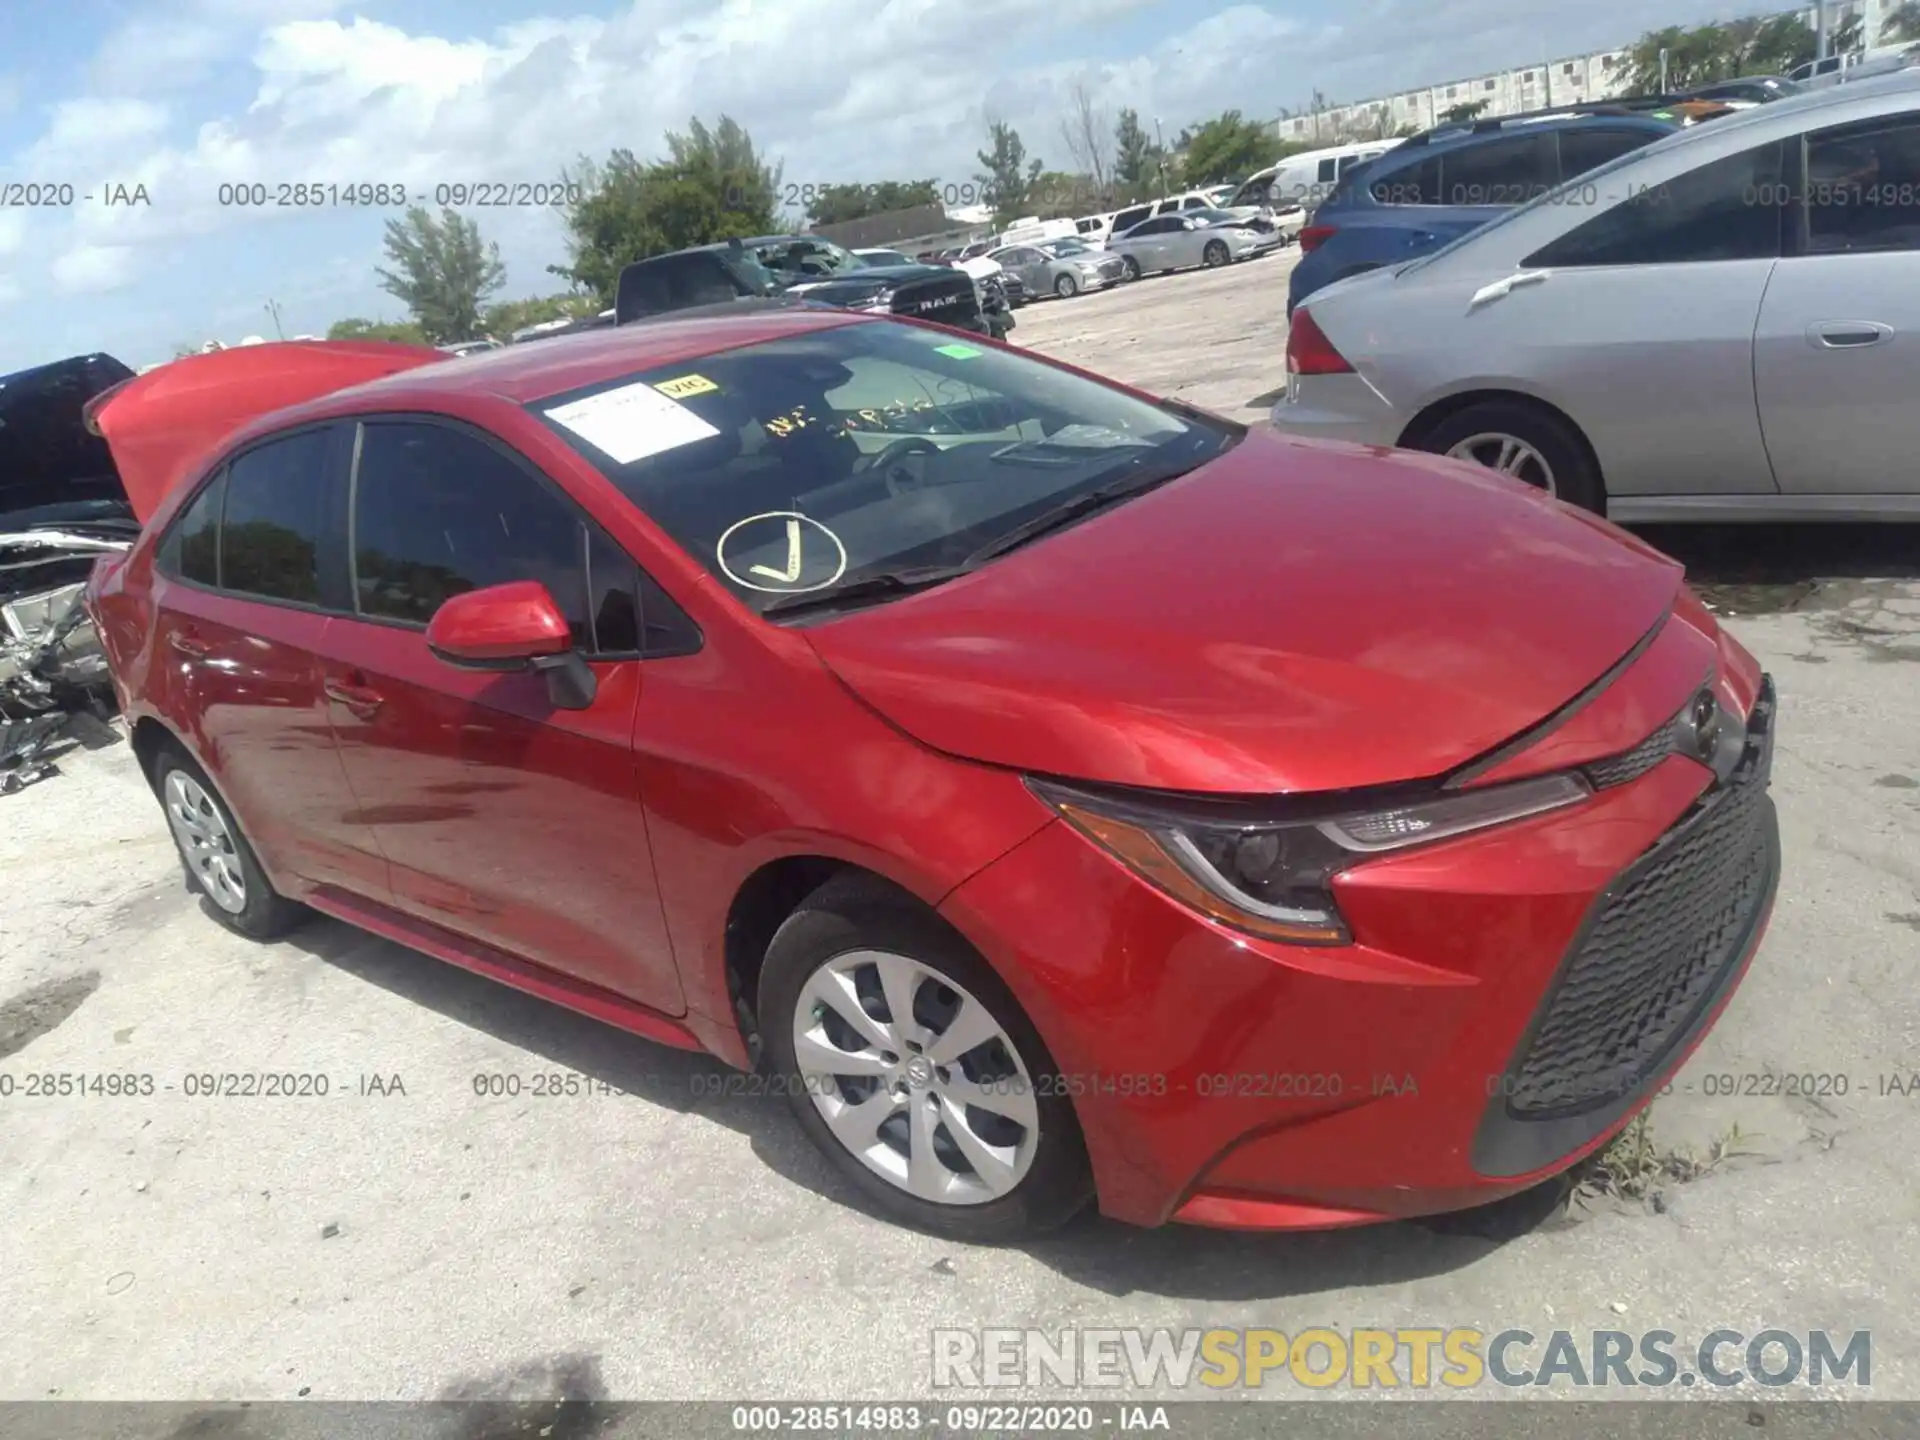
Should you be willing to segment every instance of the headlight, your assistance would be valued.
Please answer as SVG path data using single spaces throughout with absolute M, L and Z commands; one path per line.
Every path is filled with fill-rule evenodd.
M 1593 793 L 1586 781 L 1571 775 L 1553 775 L 1428 799 L 1283 820 L 1245 818 L 1222 805 L 1087 793 L 1063 784 L 1029 779 L 1029 788 L 1068 822 L 1154 886 L 1219 923 L 1266 939 L 1302 944 L 1347 944 L 1351 937 L 1329 888 L 1333 875 L 1369 857 L 1464 834 L 1577 803 Z

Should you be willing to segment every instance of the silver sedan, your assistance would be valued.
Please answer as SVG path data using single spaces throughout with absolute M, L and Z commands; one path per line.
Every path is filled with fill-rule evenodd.
M 1107 242 L 1107 254 L 1119 256 L 1130 280 L 1145 274 L 1198 266 L 1217 267 L 1248 258 L 1260 250 L 1263 238 L 1250 229 L 1236 226 L 1212 226 L 1183 212 L 1148 219 Z
M 1426 256 L 1329 285 L 1296 311 L 1287 347 L 1288 392 L 1272 412 L 1273 425 L 1294 435 L 1402 446 L 1479 462 L 1596 512 L 1627 522 L 1920 518 L 1920 165 L 1920 71 L 1907 71 L 1780 100 L 1684 130 L 1600 167 Z
M 990 252 L 988 257 L 1018 276 L 1028 292 L 1035 297 L 1050 295 L 1065 299 L 1085 291 L 1096 290 L 1119 282 L 1123 277 L 1123 265 L 1104 254 L 1074 242 L 1059 241 L 1049 245 L 1012 245 Z

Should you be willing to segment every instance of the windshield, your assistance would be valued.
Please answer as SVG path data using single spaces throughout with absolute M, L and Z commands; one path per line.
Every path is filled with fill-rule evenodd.
M 538 402 L 532 408 L 740 600 L 758 611 L 791 597 L 844 587 L 883 572 L 959 564 L 1043 512 L 1130 474 L 1173 473 L 1202 464 L 1238 438 L 1238 428 L 1142 400 L 1024 354 L 964 343 L 946 331 L 870 320 L 808 332 L 642 373 Z
M 1039 248 L 1057 258 L 1078 254 L 1091 253 L 1090 247 L 1080 240 L 1072 238 L 1057 240 L 1043 244 Z
M 1215 208 L 1207 208 L 1184 212 L 1189 216 L 1210 223 L 1240 223 L 1240 217 L 1228 211 Z
M 830 241 L 810 237 L 755 246 L 755 253 L 762 264 L 784 275 L 817 277 L 866 268 L 868 264 L 850 251 Z

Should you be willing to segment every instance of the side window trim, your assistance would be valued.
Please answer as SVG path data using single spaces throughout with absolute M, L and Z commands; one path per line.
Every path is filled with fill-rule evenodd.
M 519 450 L 489 431 L 452 417 L 429 412 L 392 412 L 349 416 L 346 421 L 352 432 L 351 462 L 347 479 L 347 546 L 351 587 L 346 616 L 360 622 L 419 632 L 427 628 L 422 623 L 395 617 L 365 614 L 361 609 L 357 562 L 357 502 L 365 431 L 369 425 L 407 424 L 431 427 L 473 438 L 494 451 L 560 505 L 577 523 L 581 547 L 582 577 L 589 597 L 593 596 L 590 554 L 596 536 L 633 566 L 641 645 L 638 650 L 600 651 L 597 618 L 589 609 L 587 621 L 593 648 L 589 660 L 611 662 L 665 658 L 695 653 L 705 644 L 698 626 L 616 539 L 547 473 Z M 650 648 L 646 640 L 654 622 L 648 618 L 647 599 L 655 594 L 676 612 L 665 624 L 684 636 L 688 631 L 695 642 L 688 646 L 684 638 L 673 646 Z
M 230 479 L 222 503 L 217 552 L 218 592 L 246 602 L 313 614 L 340 614 L 346 598 L 338 593 L 342 575 L 338 546 L 344 543 L 344 535 L 334 527 L 343 520 L 341 454 L 346 425 L 337 418 L 296 425 L 250 441 L 222 459 L 219 469 L 229 475 L 234 465 L 264 447 L 311 433 L 326 432 L 325 482 L 322 489 L 323 512 L 328 518 L 317 542 L 315 560 L 319 573 L 319 601 L 309 602 L 229 589 L 226 570 L 226 510 L 232 494 Z
M 223 486 L 229 463 L 223 458 L 192 486 L 154 548 L 156 570 L 170 582 L 208 593 L 220 593 L 220 532 L 224 524 L 225 492 L 220 495 L 220 513 L 215 516 L 214 579 L 212 585 L 184 576 L 176 565 L 181 527 L 201 499 L 216 486 Z
M 339 450 L 348 427 L 338 420 L 331 419 L 302 424 L 257 437 L 221 456 L 192 488 L 188 498 L 180 505 L 154 550 L 157 565 L 176 538 L 178 528 L 204 493 L 215 485 L 224 485 L 234 464 L 262 448 L 309 433 L 328 430 L 330 442 L 324 497 L 327 513 L 336 519 L 341 515 L 341 475 Z M 316 547 L 316 563 L 320 566 L 321 600 L 314 603 L 228 590 L 225 571 L 225 526 L 228 491 L 223 489 L 216 525 L 215 557 L 215 581 L 212 586 L 186 577 L 161 564 L 160 571 L 171 582 L 253 603 L 312 613 L 352 613 L 336 590 L 341 572 L 338 546 L 345 543 L 345 536 L 330 524 Z

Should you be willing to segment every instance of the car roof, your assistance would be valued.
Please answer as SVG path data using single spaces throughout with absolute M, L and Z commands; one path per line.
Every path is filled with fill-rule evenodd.
M 1421 145 L 1396 147 L 1372 162 L 1367 168 L 1369 173 L 1378 174 L 1405 161 L 1415 161 L 1429 154 L 1477 143 L 1490 143 L 1516 136 L 1600 127 L 1640 129 L 1663 135 L 1679 128 L 1673 121 L 1659 119 L 1649 114 L 1629 112 L 1581 112 L 1546 118 L 1503 117 L 1519 122 L 1502 128 L 1471 128 L 1467 125 L 1452 133 L 1444 129 L 1429 132 Z

